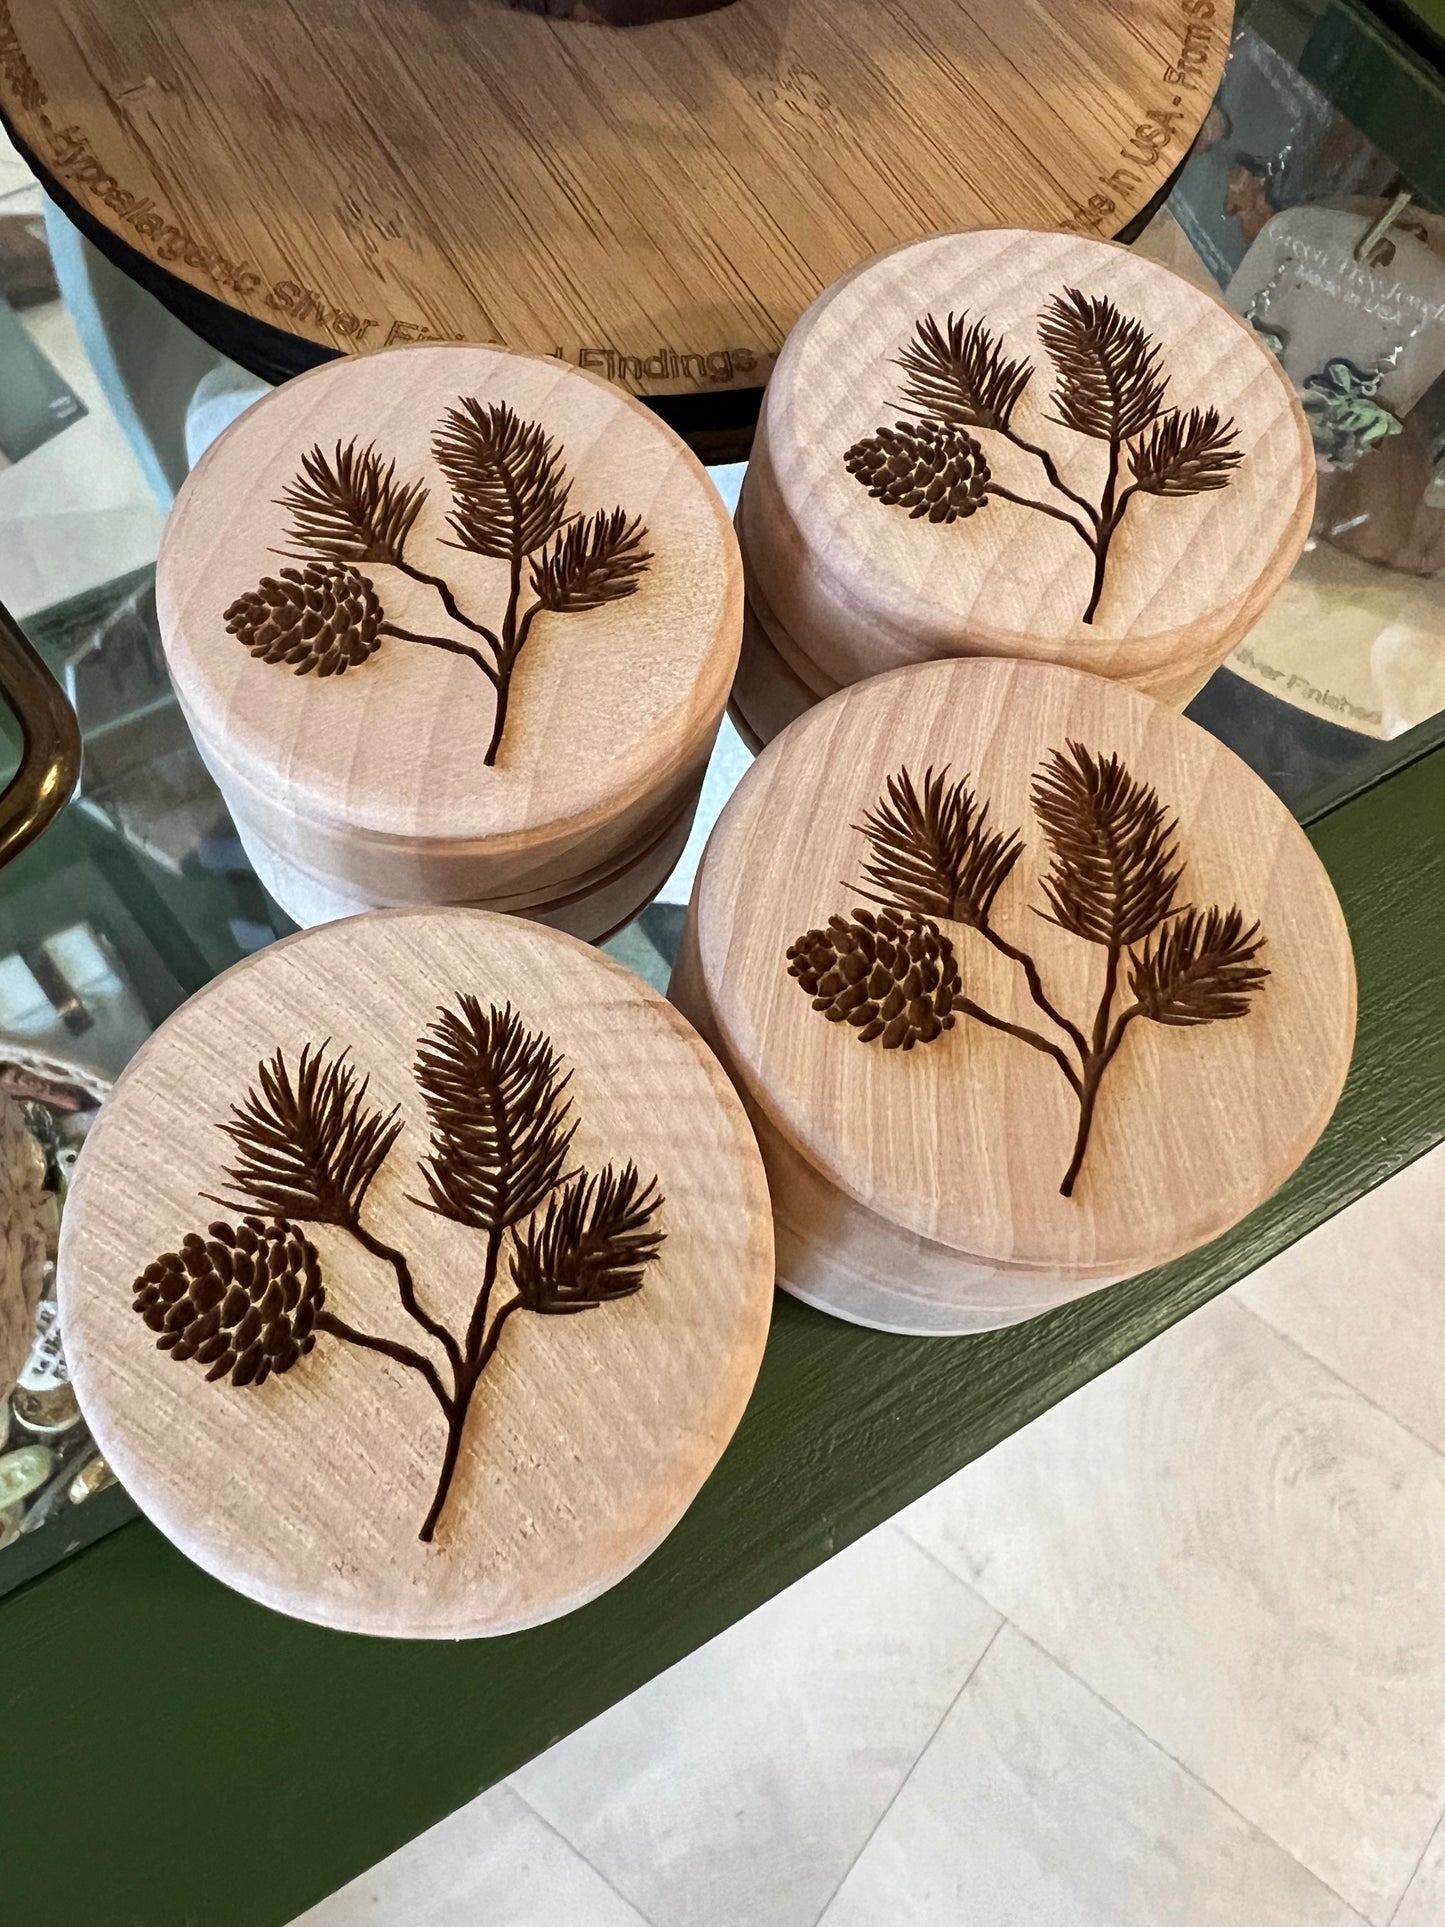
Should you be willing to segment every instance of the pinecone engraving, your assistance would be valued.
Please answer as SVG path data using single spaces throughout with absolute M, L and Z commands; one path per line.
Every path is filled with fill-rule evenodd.
M 275 500 L 290 516 L 285 553 L 306 565 L 264 580 L 225 611 L 226 625 L 264 662 L 296 664 L 296 673 L 338 674 L 369 657 L 384 637 L 421 645 L 469 660 L 490 684 L 495 698 L 492 732 L 482 763 L 496 766 L 506 729 L 514 671 L 537 620 L 581 615 L 635 594 L 653 561 L 644 523 L 621 507 L 569 512 L 573 483 L 562 444 L 537 421 L 523 418 L 506 402 L 485 404 L 475 396 L 461 396 L 436 425 L 431 452 L 450 493 L 445 535 L 429 537 L 451 549 L 510 564 L 510 590 L 495 622 L 485 622 L 462 607 L 454 584 L 407 553 L 433 486 L 423 479 L 407 480 L 373 443 L 337 442 L 329 453 L 319 443 L 302 455 L 299 469 Z M 456 633 L 434 635 L 390 620 L 374 585 L 352 565 L 379 566 L 434 592 Z
M 247 1215 L 236 1229 L 224 1221 L 210 1224 L 205 1235 L 186 1233 L 178 1252 L 166 1252 L 136 1279 L 133 1307 L 158 1336 L 157 1346 L 179 1360 L 195 1359 L 206 1366 L 208 1382 L 229 1376 L 234 1386 L 261 1385 L 271 1373 L 284 1373 L 314 1346 L 314 1325 L 325 1298 L 316 1250 L 294 1225 Z
M 1009 358 L 1002 337 L 969 315 L 923 316 L 897 364 L 905 375 L 899 400 L 923 419 L 878 431 L 845 451 L 844 465 L 879 501 L 944 524 L 972 514 L 990 496 L 1043 514 L 1070 527 L 1094 558 L 1093 586 L 1080 620 L 1091 625 L 1099 607 L 1111 543 L 1135 497 L 1179 497 L 1227 487 L 1242 457 L 1236 426 L 1215 407 L 1164 408 L 1169 378 L 1160 368 L 1161 347 L 1137 319 L 1124 314 L 1111 300 L 1070 288 L 1052 298 L 1038 319 L 1038 337 L 1058 371 L 1049 422 L 1109 446 L 1107 479 L 1097 502 L 1066 482 L 1049 449 L 1028 439 L 1013 427 L 1013 414 L 1036 372 L 1028 357 Z M 982 448 L 969 429 L 993 432 L 1042 467 L 1052 497 L 1041 500 L 993 480 Z
M 241 595 L 223 613 L 228 632 L 238 637 L 253 656 L 267 662 L 294 665 L 296 674 L 338 675 L 368 659 L 379 647 L 383 610 L 369 579 L 348 564 L 307 562 L 302 568 L 282 568 L 279 578 L 263 577 L 257 588 Z
M 888 505 L 906 507 L 912 517 L 947 524 L 971 515 L 984 506 L 991 474 L 981 446 L 972 436 L 952 424 L 928 420 L 915 423 L 897 422 L 893 428 L 879 427 L 873 436 L 858 441 L 844 453 L 844 467 L 866 487 L 870 495 Z
M 289 1370 L 322 1337 L 382 1357 L 427 1388 L 445 1424 L 435 1491 L 417 1536 L 433 1541 L 456 1473 L 469 1413 L 483 1375 L 516 1315 L 582 1315 L 638 1294 L 665 1241 L 660 1180 L 643 1177 L 634 1163 L 589 1170 L 569 1157 L 577 1130 L 567 1062 L 544 1031 L 529 1029 L 510 1004 L 499 1008 L 462 992 L 419 1039 L 413 1073 L 431 1123 L 430 1153 L 419 1161 L 423 1192 L 406 1200 L 478 1235 L 472 1311 L 457 1331 L 427 1309 L 407 1255 L 365 1223 L 368 1193 L 403 1133 L 400 1106 L 381 1108 L 347 1050 L 307 1043 L 294 1061 L 280 1048 L 257 1065 L 256 1081 L 220 1128 L 236 1148 L 223 1193 L 204 1194 L 245 1216 L 188 1234 L 135 1278 L 133 1304 L 163 1352 L 207 1366 L 206 1379 L 256 1386 Z M 397 1312 L 411 1321 L 413 1342 L 350 1322 L 344 1281 L 324 1286 L 319 1255 L 301 1227 L 321 1225 L 393 1269 Z
M 826 1018 L 856 1027 L 859 1038 L 896 1048 L 934 1040 L 961 1015 L 1023 1043 L 1055 1063 L 1079 1105 L 1078 1129 L 1060 1195 L 1072 1196 L 1085 1159 L 1100 1084 L 1135 1021 L 1184 1028 L 1244 1018 L 1271 972 L 1257 961 L 1266 939 L 1238 906 L 1182 907 L 1174 903 L 1184 874 L 1175 820 L 1153 786 L 1132 776 L 1118 754 L 1103 755 L 1073 740 L 1050 752 L 1035 776 L 1030 799 L 1050 850 L 1050 866 L 1038 883 L 1045 903 L 1034 908 L 1046 923 L 1105 952 L 1101 999 L 1087 1030 L 1052 1002 L 1035 958 L 996 927 L 993 907 L 1025 849 L 1021 833 L 996 827 L 968 781 L 930 767 L 920 788 L 905 767 L 889 778 L 881 801 L 855 825 L 872 846 L 862 877 L 879 910 L 832 916 L 826 929 L 812 929 L 786 949 L 787 967 Z M 955 950 L 935 917 L 969 929 L 1022 970 L 1031 1000 L 1058 1034 L 1057 1038 L 988 1009 L 962 992 Z M 1118 1007 L 1124 982 L 1134 998 Z
M 954 1005 L 961 986 L 953 944 L 930 918 L 884 908 L 875 913 L 857 907 L 851 921 L 834 914 L 826 929 L 811 929 L 787 950 L 788 970 L 830 1022 L 844 1022 L 857 1029 L 860 1042 L 880 1039 L 884 1048 L 911 1050 L 917 1042 L 931 1043 L 954 1024 Z

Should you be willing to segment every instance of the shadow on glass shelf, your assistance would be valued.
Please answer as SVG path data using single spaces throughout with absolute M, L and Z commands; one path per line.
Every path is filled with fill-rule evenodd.
M 1379 740 L 1326 720 L 1251 684 L 1227 668 L 1219 670 L 1186 710 L 1186 715 L 1232 749 L 1266 781 L 1302 823 L 1310 823 L 1349 798 L 1403 768 L 1445 741 L 1445 713 L 1438 714 L 1390 739 Z

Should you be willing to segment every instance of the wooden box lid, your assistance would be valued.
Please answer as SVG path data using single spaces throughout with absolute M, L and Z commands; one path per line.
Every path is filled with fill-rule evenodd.
M 1332 886 L 1304 834 L 1274 794 L 1223 745 L 1164 705 L 1119 685 L 1056 666 L 994 660 L 916 665 L 837 693 L 791 726 L 759 757 L 724 810 L 708 846 L 692 902 L 691 965 L 702 1020 L 739 1083 L 767 1152 L 770 1137 L 840 1196 L 961 1262 L 1049 1280 L 1117 1279 L 1170 1259 L 1222 1232 L 1278 1187 L 1314 1143 L 1338 1099 L 1354 1036 L 1354 976 L 1349 941 Z M 1113 1052 L 1094 1084 L 1092 1127 L 1071 1194 L 1060 1191 L 1079 1137 L 1087 1058 L 1100 1037 Z M 1100 1019 L 1110 956 L 1117 956 L 1117 991 Z M 890 927 L 887 901 L 916 921 Z M 770 1159 L 775 1207 L 788 1203 Z
M 782 648 L 817 665 L 824 688 L 940 654 L 994 654 L 1060 661 L 1164 694 L 1225 654 L 1287 575 L 1309 529 L 1315 458 L 1293 388 L 1247 326 L 1217 299 L 1142 255 L 1076 235 L 995 229 L 931 237 L 874 259 L 830 287 L 798 321 L 772 376 L 738 518 L 752 600 Z M 1108 501 L 1124 511 L 1106 545 L 1096 540 Z M 1100 546 L 1104 578 L 1096 612 L 1086 621 Z
M 127 1067 L 84 1148 L 67 1209 L 59 1259 L 60 1310 L 76 1392 L 103 1453 L 146 1514 L 205 1570 L 270 1607 L 341 1630 L 455 1638 L 527 1627 L 581 1604 L 632 1569 L 678 1520 L 723 1449 L 743 1410 L 761 1358 L 772 1296 L 772 1238 L 761 1163 L 741 1106 L 714 1059 L 679 1015 L 641 980 L 570 937 L 486 912 L 445 909 L 375 913 L 286 939 L 216 979 L 170 1018 Z M 418 1537 L 445 1490 L 433 1537 Z
M 536 886 L 551 867 L 575 875 L 650 841 L 691 801 L 735 668 L 741 623 L 740 562 L 724 508 L 703 467 L 651 412 L 607 383 L 555 361 L 492 347 L 423 345 L 333 363 L 285 384 L 241 416 L 208 451 L 177 497 L 158 566 L 158 608 L 172 679 L 201 749 L 238 816 L 279 856 L 356 886 L 373 901 L 485 899 Z M 509 698 L 498 745 L 499 683 Z

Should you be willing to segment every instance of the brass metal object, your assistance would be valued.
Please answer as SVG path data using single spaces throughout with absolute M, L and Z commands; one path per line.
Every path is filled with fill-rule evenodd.
M 77 719 L 58 682 L 7 610 L 0 604 L 0 696 L 20 725 L 23 747 L 19 766 L 0 795 L 0 868 L 17 856 L 44 830 L 72 795 L 80 773 L 81 741 Z

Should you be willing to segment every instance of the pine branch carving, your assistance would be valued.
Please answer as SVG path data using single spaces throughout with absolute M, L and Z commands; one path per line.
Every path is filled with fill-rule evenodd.
M 1119 948 L 1140 941 L 1170 913 L 1183 868 L 1177 861 L 1177 824 L 1168 814 L 1153 787 L 1133 779 L 1118 756 L 1095 757 L 1081 744 L 1070 740 L 1065 751 L 1053 750 L 1033 781 L 1032 803 L 1051 849 L 1051 868 L 1040 885 L 1048 903 L 1047 917 L 1063 929 L 1092 943 Z
M 1186 413 L 1174 409 L 1156 420 L 1129 452 L 1129 468 L 1139 491 L 1159 496 L 1177 496 L 1220 489 L 1228 485 L 1243 455 L 1233 445 L 1235 436 L 1232 424 L 1225 422 L 1214 407 L 1204 409 L 1192 408 Z
M 428 1108 L 432 1132 L 431 1155 L 419 1166 L 430 1196 L 427 1208 L 462 1225 L 490 1233 L 504 1231 L 536 1210 L 558 1183 L 578 1124 L 565 1094 L 571 1075 L 545 1034 L 527 1030 L 511 1007 L 483 1009 L 478 999 L 463 994 L 455 1011 L 444 1009 L 419 1045 L 414 1076 Z
M 398 1108 L 385 1114 L 367 1103 L 369 1080 L 359 1077 L 344 1051 L 328 1060 L 325 1045 L 303 1047 L 294 1075 L 281 1051 L 258 1066 L 257 1082 L 221 1128 L 239 1148 L 238 1161 L 225 1172 L 238 1197 L 215 1197 L 216 1203 L 288 1219 L 350 1227 L 359 1220 L 366 1193 L 401 1132 Z
M 511 1278 L 521 1304 L 533 1312 L 552 1315 L 577 1312 L 639 1292 L 647 1266 L 657 1255 L 662 1235 L 652 1223 L 660 1201 L 655 1180 L 645 1185 L 631 1161 L 617 1174 L 610 1163 L 595 1177 L 581 1172 L 559 1193 L 555 1193 L 515 1246 L 511 1259 Z
M 450 489 L 447 546 L 508 564 L 509 587 L 500 622 L 494 627 L 465 612 L 450 582 L 413 561 L 407 547 L 431 492 L 426 482 L 402 480 L 373 444 L 337 443 L 329 455 L 318 443 L 302 456 L 299 470 L 276 500 L 290 515 L 285 553 L 307 565 L 262 580 L 225 608 L 223 622 L 257 660 L 325 678 L 367 665 L 388 636 L 471 659 L 496 692 L 493 728 L 483 763 L 494 767 L 505 735 L 515 667 L 538 617 L 583 613 L 635 594 L 652 560 L 645 524 L 619 507 L 569 515 L 572 484 L 561 445 L 537 422 L 521 418 L 508 403 L 485 405 L 475 397 L 461 397 L 435 429 L 431 451 Z M 470 639 L 408 630 L 387 619 L 378 585 L 360 566 L 389 568 L 436 591 L 446 614 Z M 524 586 L 534 599 L 523 607 Z
M 1008 430 L 1014 408 L 1035 371 L 1027 359 L 1008 360 L 1000 340 L 980 322 L 950 313 L 942 327 L 931 314 L 918 321 L 914 338 L 897 362 L 909 378 L 902 392 L 903 401 L 923 417 L 960 427 Z
M 644 546 L 646 532 L 639 518 L 628 518 L 621 508 L 575 521 L 550 539 L 547 547 L 531 564 L 531 586 L 541 608 L 560 613 L 595 608 L 634 594 L 652 557 Z
M 1148 938 L 1131 960 L 1129 986 L 1142 1014 L 1159 1024 L 1186 1027 L 1241 1018 L 1249 1013 L 1251 998 L 1270 972 L 1255 962 L 1264 942 L 1257 923 L 1247 925 L 1238 905 L 1226 911 L 1216 907 L 1203 912 L 1190 909 Z
M 1072 1196 L 1083 1165 L 1101 1081 L 1137 1018 L 1180 1029 L 1246 1017 L 1270 973 L 1258 960 L 1266 939 L 1238 907 L 1180 908 L 1174 902 L 1183 876 L 1176 821 L 1151 785 L 1133 776 L 1117 753 L 1106 755 L 1071 741 L 1050 752 L 1035 775 L 1030 799 L 1050 851 L 1037 912 L 1047 923 L 1105 952 L 1101 995 L 1088 1027 L 1065 1016 L 1047 995 L 1036 958 L 1002 934 L 994 920 L 995 906 L 1025 847 L 1020 835 L 990 828 L 987 809 L 966 781 L 929 768 L 920 788 L 904 768 L 888 779 L 881 801 L 855 825 L 871 846 L 863 871 L 877 913 L 856 909 L 800 936 L 787 950 L 787 969 L 823 1016 L 890 1050 L 938 1043 L 963 1015 L 1013 1038 L 1054 1062 L 1078 1104 L 1078 1128 L 1060 1193 Z M 1022 969 L 1031 997 L 1057 1034 L 1005 1020 L 970 997 L 955 943 L 940 926 L 952 922 L 971 930 Z M 1115 1009 L 1122 977 L 1133 1000 Z
M 465 397 L 445 415 L 433 438 L 433 454 L 450 483 L 454 505 L 448 519 L 454 535 L 454 545 L 483 556 L 508 560 L 525 558 L 553 536 L 565 519 L 570 486 L 560 448 L 538 423 L 521 419 L 507 402 L 485 407 L 474 397 Z
M 1059 376 L 1052 399 L 1059 423 L 1093 439 L 1119 444 L 1142 432 L 1161 410 L 1168 379 L 1159 369 L 1161 349 L 1137 319 L 1123 314 L 1108 296 L 1090 297 L 1071 287 L 1051 299 L 1037 325 L 1040 339 L 1054 362 Z
M 277 502 L 293 516 L 287 536 L 296 547 L 284 552 L 305 559 L 358 564 L 375 563 L 398 564 L 403 560 L 406 541 L 429 495 L 425 483 L 405 484 L 397 479 L 395 462 L 385 463 L 373 444 L 360 449 L 355 439 L 344 445 L 338 442 L 329 458 L 318 443 L 302 457 L 300 473 L 286 486 Z
M 871 901 L 911 909 L 930 917 L 952 919 L 976 926 L 987 923 L 991 906 L 1024 849 L 1018 834 L 990 829 L 988 805 L 980 805 L 964 779 L 950 784 L 947 769 L 939 772 L 926 770 L 921 795 L 905 768 L 888 780 L 885 798 L 856 826 L 872 843 L 873 856 L 862 871 L 866 884 L 859 892 Z
M 405 1254 L 375 1237 L 363 1219 L 367 1195 L 402 1132 L 399 1106 L 386 1113 L 368 1101 L 368 1080 L 328 1044 L 303 1046 L 294 1071 L 281 1050 L 258 1066 L 257 1081 L 221 1128 L 240 1149 L 226 1175 L 243 1215 L 237 1226 L 218 1220 L 153 1261 L 134 1282 L 133 1307 L 172 1358 L 202 1364 L 207 1381 L 254 1389 L 291 1371 L 324 1336 L 382 1356 L 422 1379 L 446 1425 L 437 1483 L 418 1537 L 432 1541 L 448 1499 L 474 1394 L 512 1316 L 581 1314 L 640 1292 L 667 1235 L 658 1220 L 664 1201 L 657 1179 L 643 1180 L 634 1163 L 593 1172 L 565 1169 L 577 1125 L 567 1093 L 571 1072 L 545 1032 L 528 1029 L 516 1012 L 462 993 L 418 1042 L 414 1074 L 432 1127 L 429 1154 L 418 1164 L 429 1196 L 410 1201 L 481 1234 L 476 1292 L 465 1332 L 454 1332 L 421 1307 Z M 394 1269 L 400 1307 L 425 1336 L 411 1343 L 352 1325 L 323 1276 L 317 1248 L 297 1227 L 307 1222 L 335 1226 Z M 498 1307 L 493 1303 L 508 1237 L 513 1295 Z
M 1008 502 L 1066 524 L 1093 556 L 1093 582 L 1080 620 L 1092 625 L 1103 593 L 1111 544 L 1135 497 L 1181 497 L 1226 487 L 1242 459 L 1236 427 L 1213 407 L 1164 410 L 1168 379 L 1161 366 L 1162 348 L 1137 318 L 1124 314 L 1111 299 L 1070 288 L 1051 297 L 1038 321 L 1038 335 L 1057 372 L 1049 421 L 1107 447 L 1107 467 L 1101 494 L 1094 500 L 1065 482 L 1050 449 L 1025 438 L 1014 425 L 1017 406 L 1036 371 L 1027 357 L 1009 358 L 1002 340 L 980 318 L 924 315 L 899 357 L 902 403 L 919 418 L 879 427 L 846 449 L 844 466 L 877 500 L 939 525 L 969 518 L 992 501 Z M 1018 493 L 998 481 L 976 432 L 993 432 L 1041 464 L 1050 493 L 1046 498 Z M 1131 479 L 1121 488 L 1125 464 Z

